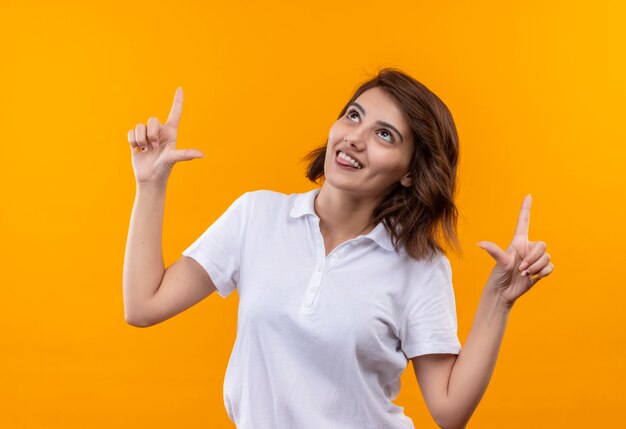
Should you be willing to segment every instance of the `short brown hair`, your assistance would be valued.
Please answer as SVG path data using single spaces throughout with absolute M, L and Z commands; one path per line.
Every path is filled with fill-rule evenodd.
M 456 233 L 458 212 L 454 199 L 457 185 L 457 168 L 459 157 L 458 135 L 452 114 L 444 103 L 424 85 L 398 69 L 392 68 L 383 68 L 376 75 L 360 85 L 339 114 L 338 119 L 344 115 L 349 105 L 365 91 L 374 87 L 379 87 L 396 102 L 397 106 L 403 111 L 412 133 L 415 148 L 410 165 L 412 184 L 406 187 L 399 183 L 373 212 L 374 225 L 382 221 L 390 234 L 395 248 L 402 243 L 410 256 L 417 260 L 433 257 L 436 251 L 445 253 L 440 242 L 442 237 L 452 250 L 461 253 L 461 247 Z M 328 139 L 323 146 L 310 151 L 302 160 L 308 162 L 306 177 L 314 183 L 324 176 L 324 166 Z

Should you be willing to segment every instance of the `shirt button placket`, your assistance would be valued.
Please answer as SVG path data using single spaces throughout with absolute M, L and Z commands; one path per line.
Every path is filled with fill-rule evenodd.
M 310 283 L 307 299 L 307 305 L 310 309 L 313 305 L 323 277 L 324 266 L 320 263 L 317 267 L 316 272 L 311 280 L 311 285 Z
M 325 264 L 325 252 L 323 238 L 319 229 L 319 223 L 318 219 L 313 219 L 315 227 L 318 258 L 316 268 L 310 281 L 305 300 L 305 307 L 307 311 L 311 311 L 315 302 L 317 293 L 319 291 L 324 274 Z

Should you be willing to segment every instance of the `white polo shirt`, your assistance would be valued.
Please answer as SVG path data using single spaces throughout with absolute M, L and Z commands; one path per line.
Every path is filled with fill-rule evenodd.
M 396 253 L 384 225 L 380 223 L 369 233 L 344 242 L 326 256 L 318 218 L 314 210 L 314 199 L 319 192 L 317 188 L 305 193 L 286 194 L 265 190 L 244 193 L 182 254 L 194 259 L 204 267 L 224 299 L 237 288 L 239 296 L 237 334 L 224 379 L 224 402 L 229 417 L 239 429 L 349 429 L 414 428 L 412 420 L 393 401 L 400 391 L 400 378 L 411 357 L 432 353 L 458 354 L 462 348 L 457 336 L 457 320 L 450 264 L 445 255 L 439 253 L 432 261 L 414 261 L 402 248 Z

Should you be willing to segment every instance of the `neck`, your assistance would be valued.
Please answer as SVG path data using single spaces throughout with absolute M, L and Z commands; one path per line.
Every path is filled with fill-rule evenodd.
M 333 188 L 322 186 L 314 202 L 314 208 L 316 213 L 320 219 L 320 228 L 324 236 L 333 239 L 350 239 L 362 234 L 368 234 L 374 227 L 372 219 L 373 211 L 379 202 L 376 200 L 359 197 L 347 192 Z

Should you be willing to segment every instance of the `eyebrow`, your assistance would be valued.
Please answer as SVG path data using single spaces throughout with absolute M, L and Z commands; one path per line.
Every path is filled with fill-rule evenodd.
M 382 121 L 376 121 L 376 124 L 387 127 L 391 129 L 397 133 L 400 138 L 401 142 L 403 142 L 403 138 L 401 133 L 392 125 L 386 122 Z M 351 103 L 358 108 L 362 113 L 365 117 L 366 113 L 364 109 L 361 105 L 356 102 Z

